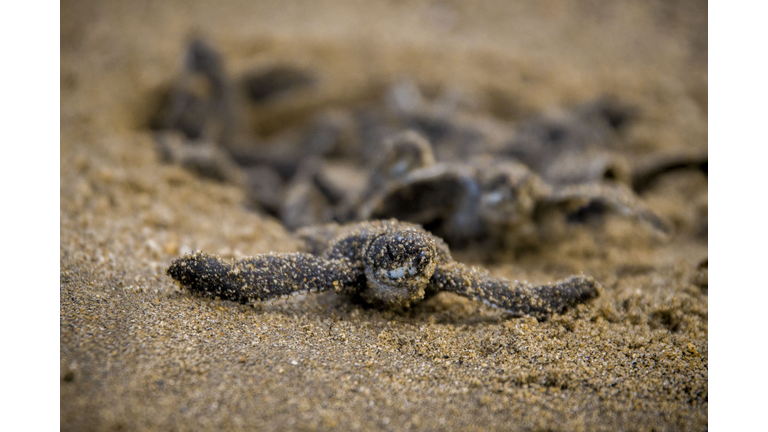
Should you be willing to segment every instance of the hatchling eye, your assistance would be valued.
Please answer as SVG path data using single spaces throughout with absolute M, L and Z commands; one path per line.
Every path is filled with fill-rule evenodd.
M 396 260 L 397 254 L 394 247 L 388 246 L 387 249 L 387 257 L 391 260 L 393 261 Z
M 499 191 L 507 190 L 511 188 L 507 177 L 503 175 L 499 175 L 489 182 L 490 186 L 488 189 Z
M 423 251 L 422 251 L 414 258 L 412 264 L 414 267 L 418 267 L 422 265 L 427 258 L 427 253 Z

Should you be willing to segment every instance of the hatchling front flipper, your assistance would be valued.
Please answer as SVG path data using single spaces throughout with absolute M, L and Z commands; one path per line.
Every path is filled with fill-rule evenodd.
M 486 272 L 455 262 L 450 262 L 438 265 L 430 281 L 432 288 L 437 291 L 449 291 L 506 311 L 516 316 L 529 315 L 541 320 L 546 319 L 556 313 L 561 313 L 574 306 L 599 296 L 598 284 L 593 278 L 585 276 L 572 276 L 556 283 L 539 286 L 492 277 Z
M 308 254 L 296 253 L 267 254 L 231 261 L 224 260 L 217 256 L 201 252 L 195 252 L 174 260 L 166 273 L 191 292 L 247 304 L 252 302 L 272 299 L 294 294 L 332 290 L 354 292 L 364 274 L 341 260 L 325 260 Z
M 543 199 L 541 203 L 573 209 L 585 208 L 590 205 L 612 209 L 624 215 L 631 216 L 647 224 L 662 233 L 669 234 L 672 229 L 669 223 L 663 219 L 646 206 L 640 198 L 630 189 L 624 185 L 616 184 L 612 185 L 606 184 L 593 183 L 589 184 L 564 186 L 556 189 L 548 196 Z

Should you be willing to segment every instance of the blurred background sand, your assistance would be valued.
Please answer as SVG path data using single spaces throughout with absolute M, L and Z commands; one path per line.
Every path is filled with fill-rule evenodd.
M 644 235 L 622 220 L 609 220 L 600 232 L 577 233 L 550 250 L 514 259 L 501 255 L 485 265 L 494 275 L 543 282 L 582 272 L 594 275 L 605 287 L 601 298 L 547 322 L 512 318 L 447 293 L 407 312 L 394 313 L 360 308 L 330 294 L 293 298 L 251 307 L 194 297 L 180 291 L 163 272 L 172 258 L 187 250 L 199 249 L 230 256 L 296 250 L 297 245 L 275 219 L 245 209 L 241 190 L 195 177 L 181 168 L 160 164 L 147 124 L 158 89 L 179 74 L 185 45 L 194 34 L 206 37 L 220 49 L 232 74 L 279 60 L 313 69 L 322 77 L 322 88 L 303 106 L 318 107 L 369 98 L 394 78 L 408 77 L 440 87 L 455 87 L 482 98 L 499 118 L 512 119 L 611 93 L 641 108 L 643 116 L 629 138 L 633 146 L 652 152 L 707 148 L 707 2 L 679 1 L 300 2 L 268 1 L 103 2 L 69 1 L 61 2 L 61 320 L 60 357 L 62 430 L 314 429 L 575 430 L 703 430 L 707 428 L 708 320 L 706 273 L 699 264 L 707 257 L 706 231 L 707 178 L 690 174 L 671 176 L 642 196 L 651 207 L 674 223 L 677 234 L 666 242 Z M 301 119 L 302 111 L 286 102 L 263 114 L 265 129 Z

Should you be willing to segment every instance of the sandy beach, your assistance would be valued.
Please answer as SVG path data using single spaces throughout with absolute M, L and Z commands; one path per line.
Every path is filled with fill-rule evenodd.
M 277 219 L 247 207 L 245 192 L 233 185 L 212 181 L 160 160 L 148 123 L 160 89 L 177 77 L 189 38 L 202 34 L 220 49 L 232 75 L 278 61 L 301 65 L 322 77 L 321 89 L 299 108 L 287 103 L 261 115 L 265 126 L 313 108 L 365 99 L 389 82 L 404 77 L 452 87 L 483 97 L 499 116 L 512 119 L 609 94 L 628 102 L 641 113 L 627 140 L 637 149 L 660 154 L 707 152 L 707 3 L 690 2 L 497 1 L 474 3 L 421 1 L 362 3 L 335 1 L 317 3 L 192 0 L 155 2 L 65 1 L 61 3 L 60 312 L 60 426 L 62 430 L 372 430 L 700 431 L 708 429 L 708 177 L 700 171 L 682 171 L 663 176 L 640 195 L 646 204 L 674 227 L 665 237 L 617 214 L 563 233 L 559 240 L 526 254 L 500 251 L 488 259 L 470 249 L 453 253 L 458 260 L 487 269 L 493 276 L 544 283 L 583 273 L 593 276 L 602 285 L 600 297 L 546 321 L 512 316 L 447 292 L 405 311 L 386 311 L 353 304 L 332 292 L 297 296 L 250 306 L 190 295 L 164 274 L 171 261 L 187 251 L 202 250 L 230 258 L 299 250 L 299 244 Z

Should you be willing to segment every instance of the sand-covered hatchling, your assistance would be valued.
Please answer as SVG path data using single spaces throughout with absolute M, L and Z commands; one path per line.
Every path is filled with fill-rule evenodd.
M 247 304 L 300 293 L 330 291 L 350 295 L 382 308 L 401 308 L 415 303 L 441 291 L 451 292 L 519 316 L 527 315 L 542 319 L 599 296 L 598 284 L 593 278 L 582 275 L 539 286 L 492 277 L 485 271 L 453 261 L 446 243 L 417 225 L 394 220 L 386 220 L 343 225 L 332 224 L 301 229 L 297 233 L 307 246 L 303 253 L 273 253 L 229 261 L 204 252 L 195 252 L 175 259 L 166 273 L 191 292 Z
M 201 39 L 191 41 L 184 57 L 184 66 L 153 118 L 158 151 L 164 161 L 181 165 L 203 176 L 237 185 L 247 191 L 247 205 L 278 218 L 288 230 L 334 222 L 341 223 L 391 218 L 416 223 L 445 240 L 454 250 L 480 245 L 486 250 L 505 249 L 524 250 L 559 240 L 575 226 L 599 222 L 605 213 L 619 213 L 653 228 L 653 233 L 671 233 L 671 225 L 649 208 L 638 194 L 652 186 L 660 176 L 683 169 L 707 171 L 707 156 L 705 152 L 650 154 L 630 144 L 627 132 L 641 116 L 639 110 L 610 97 L 601 97 L 575 106 L 554 108 L 527 118 L 499 118 L 469 93 L 448 87 L 424 94 L 417 83 L 407 80 L 393 83 L 381 100 L 358 105 L 317 104 L 310 98 L 293 121 L 264 120 L 273 104 L 296 97 L 296 107 L 302 107 L 303 92 L 323 83 L 307 71 L 281 64 L 241 76 L 227 76 L 222 55 Z
M 488 239 L 511 238 L 518 242 L 536 241 L 544 225 L 542 220 L 556 215 L 566 220 L 578 220 L 588 213 L 615 212 L 639 220 L 661 234 L 670 231 L 669 224 L 656 214 L 628 187 L 619 183 L 594 182 L 566 185 L 550 184 L 523 164 L 513 160 L 478 157 L 461 163 L 442 162 L 424 164 L 385 182 L 360 205 L 356 216 L 359 220 L 393 218 L 420 224 L 456 247 L 474 243 L 487 243 Z M 422 150 L 429 153 L 429 146 Z

